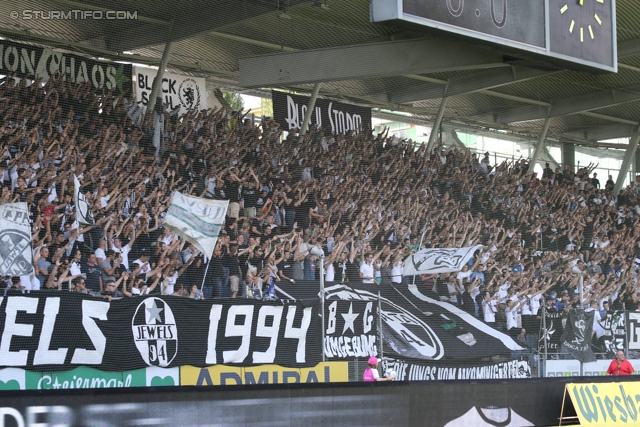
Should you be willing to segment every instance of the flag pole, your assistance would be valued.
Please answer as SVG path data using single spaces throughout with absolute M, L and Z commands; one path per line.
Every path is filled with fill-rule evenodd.
M 425 235 L 427 230 L 427 227 L 426 224 L 422 233 L 419 245 L 416 251 L 416 252 L 420 250 L 422 247 Z M 415 285 L 415 276 L 417 275 L 413 275 L 412 281 L 412 285 Z
M 206 267 L 202 282 L 200 290 L 202 294 L 203 291 L 203 287 L 205 283 L 209 267 L 211 260 L 210 258 L 207 263 L 207 267 Z

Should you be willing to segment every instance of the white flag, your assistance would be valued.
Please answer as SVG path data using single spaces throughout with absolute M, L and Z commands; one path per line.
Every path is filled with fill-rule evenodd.
M 426 248 L 417 252 L 406 259 L 405 264 L 404 275 L 439 274 L 439 273 L 456 272 L 461 271 L 463 266 L 469 261 L 473 255 L 483 245 L 475 245 L 477 246 L 462 248 Z
M 0 205 L 0 275 L 5 276 L 20 276 L 32 274 L 34 271 L 32 254 L 31 233 L 28 207 L 26 203 L 11 203 Z
M 221 201 L 207 199 L 184 195 L 178 192 L 174 192 L 171 203 L 164 221 L 163 226 L 173 231 L 190 243 L 211 259 L 221 229 L 224 222 L 228 205 L 228 200 Z
M 79 224 L 88 225 L 94 225 L 95 221 L 91 212 L 89 204 L 86 199 L 85 195 L 79 190 L 81 186 L 79 180 L 74 173 L 74 194 L 75 202 L 76 218 Z

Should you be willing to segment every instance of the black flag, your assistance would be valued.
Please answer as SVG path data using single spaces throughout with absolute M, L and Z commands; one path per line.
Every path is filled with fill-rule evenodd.
M 586 363 L 595 361 L 596 359 L 591 349 L 591 342 L 594 319 L 595 311 L 586 312 L 582 309 L 570 309 L 567 321 L 562 338 L 562 344 L 573 357 L 582 362 Z

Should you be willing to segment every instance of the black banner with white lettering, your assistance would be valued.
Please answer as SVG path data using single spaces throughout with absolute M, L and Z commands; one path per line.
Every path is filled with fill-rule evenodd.
M 345 134 L 350 131 L 372 128 L 371 109 L 354 105 L 318 98 L 311 116 L 310 123 L 318 126 L 335 134 Z M 301 129 L 309 102 L 309 97 L 276 91 L 272 91 L 274 119 L 284 130 Z
M 626 328 L 625 324 L 626 316 L 625 312 L 621 310 L 611 310 L 613 311 L 608 311 L 604 317 L 603 327 L 604 331 L 603 340 L 605 349 L 609 357 L 615 357 L 618 350 L 625 350 L 626 344 Z
M 0 74 L 12 75 L 21 78 L 30 77 L 28 78 L 40 77 L 44 83 L 51 78 L 57 79 L 61 77 L 66 80 L 77 84 L 91 82 L 96 90 L 106 89 L 112 90 L 116 93 L 124 93 L 131 89 L 132 75 L 132 65 L 98 61 L 77 55 L 59 52 L 52 49 L 28 45 L 2 40 L 0 44 Z
M 303 367 L 314 366 L 322 360 L 319 300 L 278 301 L 266 302 L 245 299 L 196 301 L 172 296 L 122 299 L 109 303 L 102 299 L 79 294 L 40 292 L 32 295 L 0 297 L 0 367 L 18 367 L 41 371 L 67 370 L 80 366 L 88 366 L 107 371 L 123 371 L 153 366 L 164 368 L 191 365 L 201 367 L 219 364 L 244 366 L 266 364 L 275 364 L 287 367 Z
M 563 330 L 562 322 L 563 312 L 559 311 L 543 309 L 544 315 L 545 316 L 544 321 L 540 320 L 540 330 L 538 348 L 540 352 L 544 352 L 546 342 L 546 352 L 556 352 L 560 351 L 560 347 Z
M 396 373 L 396 380 L 405 381 L 421 381 L 458 380 L 502 379 L 523 378 L 531 378 L 531 368 L 526 360 L 513 360 L 497 363 L 475 363 L 465 362 L 464 364 L 443 362 L 428 362 L 412 359 L 397 359 L 384 357 L 382 363 L 384 372 L 391 370 Z
M 327 287 L 325 306 L 330 308 L 334 301 L 338 302 L 338 313 L 335 317 L 335 326 L 329 323 L 332 318 L 330 313 L 326 313 L 325 332 L 335 329 L 335 334 L 326 334 L 325 347 L 325 354 L 337 358 L 349 358 L 349 348 L 348 333 L 354 336 L 376 337 L 376 349 L 386 356 L 402 359 L 411 359 L 434 361 L 457 360 L 474 360 L 497 355 L 511 356 L 512 352 L 523 350 L 511 337 L 495 329 L 451 304 L 433 299 L 422 293 L 416 286 L 399 285 L 385 286 L 359 284 L 356 288 L 341 284 Z M 381 308 L 381 320 L 376 318 L 378 300 Z M 383 353 L 379 348 L 379 336 L 383 337 Z M 350 330 L 351 323 L 346 320 L 353 320 L 354 332 Z M 367 310 L 368 305 L 362 305 L 371 301 L 371 311 Z M 288 288 L 290 295 L 295 293 L 294 288 Z M 374 322 L 368 330 L 369 321 Z M 334 337 L 341 334 L 345 337 L 339 338 Z M 378 331 L 378 322 L 382 330 Z
M 627 312 L 627 326 L 626 330 L 627 332 L 628 358 L 636 358 L 640 356 L 640 312 Z
M 591 311 L 587 312 L 583 309 L 573 309 L 572 307 L 569 311 L 567 320 L 562 337 L 562 346 L 576 359 L 582 362 L 587 363 L 596 361 L 595 355 L 591 349 L 591 342 L 595 312 Z
M 379 355 L 379 338 L 377 325 L 378 319 L 377 312 L 378 303 L 373 301 L 366 302 L 356 301 L 340 301 L 336 300 L 325 302 L 325 337 L 324 350 L 327 360 L 336 360 L 354 358 L 366 358 Z

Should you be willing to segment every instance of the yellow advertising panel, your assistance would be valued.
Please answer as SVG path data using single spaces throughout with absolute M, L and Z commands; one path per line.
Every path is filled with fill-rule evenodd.
M 640 382 L 625 382 L 623 383 L 598 383 L 570 384 L 566 386 L 581 424 L 592 426 L 612 426 L 616 425 L 635 426 L 640 426 Z
M 180 368 L 180 385 L 193 385 L 197 386 L 208 385 L 227 385 L 260 384 L 303 383 L 338 382 L 348 382 L 348 362 L 323 362 L 311 368 L 287 368 L 277 365 L 263 365 L 248 367 L 240 367 L 220 365 L 216 365 L 205 368 L 199 368 L 191 366 L 184 366 Z

